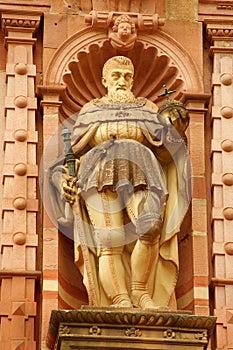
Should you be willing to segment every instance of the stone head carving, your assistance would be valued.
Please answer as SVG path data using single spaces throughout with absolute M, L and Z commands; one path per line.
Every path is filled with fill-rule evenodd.
M 123 51 L 127 51 L 133 48 L 137 37 L 136 31 L 136 27 L 134 22 L 129 15 L 124 15 L 124 14 L 119 16 L 115 19 L 114 24 L 112 28 L 112 31 L 109 35 L 110 42 L 113 47 L 119 50 Z
M 129 58 L 122 56 L 115 56 L 111 58 L 104 64 L 102 82 L 108 92 L 108 96 L 112 101 L 119 102 L 125 102 L 134 101 L 135 97 L 131 91 L 133 85 L 134 67 L 132 62 Z

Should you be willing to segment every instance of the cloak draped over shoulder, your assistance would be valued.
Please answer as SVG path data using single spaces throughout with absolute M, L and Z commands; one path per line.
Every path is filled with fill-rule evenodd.
M 79 182 L 81 191 L 86 192 L 93 187 L 100 191 L 108 187 L 117 192 L 122 186 L 129 191 L 139 188 L 143 188 L 158 194 L 165 205 L 163 230 L 160 241 L 160 249 L 159 258 L 156 270 L 151 273 L 149 284 L 150 293 L 153 300 L 159 300 L 160 305 L 176 309 L 175 290 L 178 273 L 178 252 L 177 235 L 184 216 L 188 208 L 191 196 L 190 181 L 190 167 L 189 158 L 185 143 L 175 128 L 167 123 L 160 115 L 147 106 L 147 100 L 143 98 L 138 98 L 136 103 L 108 104 L 103 103 L 101 99 L 87 104 L 80 112 L 73 129 L 72 140 L 72 147 L 75 155 L 80 158 L 80 167 L 78 173 Z M 89 250 L 89 263 L 96 286 L 99 305 L 108 306 L 111 302 L 104 293 L 98 280 L 97 259 L 98 253 L 93 245 Z M 87 275 L 87 269 L 85 259 L 81 259 L 80 240 L 74 217 L 75 244 L 75 260 L 83 275 L 84 283 L 88 290 Z M 67 214 L 67 203 L 61 201 L 59 195 L 53 194 L 54 207 L 58 217 L 65 217 L 59 222 L 65 222 Z M 123 261 L 126 271 L 130 276 L 130 249 L 124 249 Z M 82 209 L 83 221 L 88 222 L 88 215 L 85 209 L 85 201 L 79 200 Z M 92 234 L 91 225 L 85 225 L 87 230 L 86 234 L 91 240 Z M 56 166 L 52 166 L 52 173 L 56 172 Z

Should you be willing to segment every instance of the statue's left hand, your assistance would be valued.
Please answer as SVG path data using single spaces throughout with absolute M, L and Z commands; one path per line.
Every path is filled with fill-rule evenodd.
M 174 108 L 170 110 L 169 115 L 170 122 L 174 125 L 177 130 L 180 131 L 184 132 L 187 128 L 189 124 L 189 114 L 187 110 L 184 107 L 180 106 L 175 106 Z

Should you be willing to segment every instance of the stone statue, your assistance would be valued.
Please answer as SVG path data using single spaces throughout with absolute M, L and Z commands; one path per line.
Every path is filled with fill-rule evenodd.
M 121 51 L 126 51 L 131 50 L 134 46 L 137 36 L 136 31 L 135 24 L 131 18 L 127 15 L 122 15 L 118 17 L 117 17 L 112 28 L 112 32 L 110 32 L 109 37 L 111 45 L 115 48 Z
M 177 235 L 180 225 L 189 205 L 190 197 L 190 167 L 186 144 L 185 131 L 189 122 L 189 114 L 181 103 L 170 99 L 166 91 L 167 101 L 159 110 L 155 104 L 143 97 L 135 97 L 131 90 L 133 84 L 134 66 L 129 58 L 122 56 L 116 56 L 109 59 L 104 65 L 102 82 L 108 93 L 101 98 L 90 101 L 83 107 L 77 117 L 72 134 L 72 153 L 76 158 L 75 173 L 69 174 L 69 165 L 55 164 L 51 169 L 50 178 L 53 194 L 53 204 L 60 225 L 66 225 L 69 221 L 74 220 L 75 261 L 83 275 L 83 280 L 88 293 L 90 305 L 150 309 L 163 308 L 176 309 L 175 289 L 178 272 L 178 254 Z

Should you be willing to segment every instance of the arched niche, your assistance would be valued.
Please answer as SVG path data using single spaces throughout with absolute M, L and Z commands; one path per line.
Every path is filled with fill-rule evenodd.
M 65 119 L 72 123 L 72 116 L 79 111 L 82 106 L 91 99 L 100 97 L 106 93 L 105 89 L 101 83 L 101 74 L 103 65 L 108 58 L 117 55 L 124 55 L 132 59 L 135 67 L 135 73 L 133 91 L 136 96 L 143 96 L 158 104 L 162 104 L 164 97 L 158 97 L 163 91 L 164 83 L 169 90 L 177 90 L 173 97 L 179 99 L 182 93 L 195 94 L 203 93 L 202 77 L 192 58 L 178 42 L 162 31 L 158 31 L 154 34 L 139 34 L 135 46 L 130 52 L 119 52 L 110 45 L 107 34 L 101 31 L 94 31 L 89 27 L 76 33 L 64 42 L 57 50 L 51 59 L 46 70 L 44 78 L 44 86 L 57 88 L 62 86 L 60 98 L 62 102 L 59 117 L 61 121 Z M 64 308 L 77 308 L 88 300 L 87 298 L 80 274 L 78 270 L 73 263 L 72 240 L 60 234 L 59 242 L 60 248 L 58 256 L 59 262 L 59 305 Z M 190 212 L 183 225 L 190 228 Z M 185 262 L 180 261 L 181 266 L 185 266 Z
M 66 87 L 63 91 L 61 98 L 62 102 L 61 109 L 61 116 L 66 119 L 81 109 L 80 108 L 91 99 L 102 96 L 106 93 L 105 89 L 101 83 L 101 74 L 103 65 L 108 58 L 117 55 L 124 55 L 132 59 L 135 67 L 135 73 L 133 91 L 136 96 L 142 96 L 148 98 L 156 103 L 160 103 L 161 99 L 157 96 L 163 92 L 163 85 L 166 84 L 169 89 L 175 89 L 176 93 L 173 97 L 178 99 L 182 92 L 199 93 L 203 92 L 202 80 L 199 72 L 192 58 L 179 43 L 162 31 L 158 31 L 154 34 L 139 34 L 135 46 L 131 51 L 125 52 L 118 51 L 112 47 L 105 32 L 93 31 L 89 28 L 85 28 L 72 36 L 60 46 L 52 58 L 46 71 L 44 85 L 53 86 L 61 85 Z

